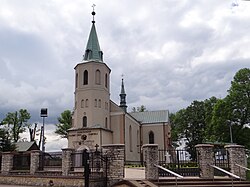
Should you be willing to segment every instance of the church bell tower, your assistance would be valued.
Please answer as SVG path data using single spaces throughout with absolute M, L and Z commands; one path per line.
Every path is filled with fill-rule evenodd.
M 75 104 L 72 118 L 73 120 L 72 128 L 69 131 L 69 147 L 76 147 L 82 144 L 87 144 L 91 146 L 98 145 L 102 144 L 102 139 L 100 129 L 110 129 L 110 112 L 109 108 L 110 100 L 110 68 L 104 63 L 103 58 L 103 53 L 100 48 L 96 30 L 94 17 L 95 13 L 94 8 L 92 14 L 93 17 L 92 24 L 83 60 L 75 66 L 75 100 Z M 97 133 L 97 128 L 99 130 Z M 94 138 L 93 133 L 95 136 Z

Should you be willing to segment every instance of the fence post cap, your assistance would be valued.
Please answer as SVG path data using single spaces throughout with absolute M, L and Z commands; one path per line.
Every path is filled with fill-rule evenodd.
M 243 145 L 231 144 L 230 145 L 226 145 L 225 148 L 245 148 Z
M 142 148 L 147 147 L 158 147 L 158 144 L 144 144 L 142 147 Z
M 210 144 L 198 144 L 194 146 L 197 148 L 202 147 L 214 147 L 214 145 Z

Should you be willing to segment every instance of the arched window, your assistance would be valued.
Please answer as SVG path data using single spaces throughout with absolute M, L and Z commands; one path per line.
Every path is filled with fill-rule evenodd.
M 81 108 L 84 108 L 84 100 L 82 98 L 81 103 Z
M 94 102 L 94 106 L 97 107 L 97 99 L 95 99 Z
M 89 102 L 87 98 L 85 102 L 85 107 L 87 108 L 89 106 Z
M 87 85 L 88 83 L 88 72 L 89 71 L 85 70 L 83 76 L 83 85 Z
M 83 118 L 83 127 L 87 127 L 87 117 L 85 115 Z
M 129 129 L 129 144 L 130 152 L 132 152 L 132 128 L 130 124 Z
M 98 103 L 98 107 L 101 108 L 101 99 L 99 99 Z
M 95 76 L 95 83 L 99 85 L 100 83 L 101 85 L 101 73 L 99 69 L 97 71 L 96 69 Z
M 154 144 L 154 134 L 151 130 L 149 133 L 149 144 Z
M 75 80 L 75 87 L 78 88 L 78 73 L 76 73 Z
M 108 85 L 108 77 L 106 73 L 105 75 L 105 86 L 107 89 Z

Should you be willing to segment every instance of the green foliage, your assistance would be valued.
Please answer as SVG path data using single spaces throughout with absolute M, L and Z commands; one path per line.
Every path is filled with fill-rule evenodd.
M 231 82 L 231 86 L 227 93 L 229 93 L 225 98 L 221 100 L 214 106 L 212 124 L 211 123 L 212 128 L 213 140 L 221 142 L 230 142 L 230 133 L 229 126 L 233 127 L 232 128 L 232 132 L 233 142 L 239 144 L 243 145 L 247 148 L 250 148 L 250 131 L 249 127 L 250 121 L 250 69 L 245 68 L 238 71 L 234 77 L 233 81 Z
M 185 109 L 181 109 L 175 114 L 171 114 L 170 117 L 172 129 L 172 133 L 173 141 L 177 141 L 181 139 L 181 138 L 185 138 L 187 142 L 186 147 L 193 158 L 193 153 L 194 147 L 196 144 L 208 142 L 223 142 L 230 143 L 230 130 L 229 126 L 232 126 L 233 142 L 235 143 L 243 145 L 250 150 L 250 130 L 249 126 L 250 122 L 250 69 L 245 68 L 238 71 L 235 75 L 230 88 L 228 91 L 228 95 L 223 99 L 219 99 L 212 97 L 203 101 L 193 101 L 190 106 Z
M 0 151 L 3 152 L 11 151 L 15 150 L 15 146 L 12 142 L 11 136 L 10 136 L 9 132 L 5 129 L 4 128 L 0 128 Z
M 205 129 L 206 125 L 205 116 L 205 103 L 201 101 L 194 101 L 192 104 L 185 109 L 179 110 L 173 118 L 173 122 L 174 128 L 172 132 L 175 136 L 177 135 L 178 139 L 184 138 L 186 141 L 186 148 L 190 155 L 193 160 L 196 156 L 195 145 L 196 145 L 204 141 L 205 135 Z
M 56 134 L 61 135 L 62 138 L 67 138 L 68 132 L 67 132 L 72 126 L 72 114 L 70 110 L 64 110 L 66 111 L 62 112 L 60 117 L 58 117 L 58 120 L 59 124 L 56 124 L 56 128 L 57 127 L 55 131 Z
M 28 125 L 28 123 L 27 123 L 30 118 L 31 117 L 29 112 L 25 109 L 20 109 L 19 111 L 13 112 L 9 112 L 3 120 L 3 122 L 2 123 L 6 125 L 9 129 L 9 133 L 10 133 L 12 137 L 14 142 L 16 142 L 19 140 L 20 136 L 19 137 L 20 133 L 21 133 L 25 132 L 26 128 Z
M 132 108 L 132 112 L 143 112 L 147 111 L 146 107 L 143 105 L 139 106 L 141 107 L 134 107 Z
M 234 79 L 231 83 L 231 86 L 229 90 L 228 101 L 230 102 L 231 106 L 231 111 L 230 115 L 232 115 L 231 122 L 232 123 L 234 124 L 244 126 L 242 125 L 250 124 L 250 69 L 245 68 L 238 71 L 234 77 Z

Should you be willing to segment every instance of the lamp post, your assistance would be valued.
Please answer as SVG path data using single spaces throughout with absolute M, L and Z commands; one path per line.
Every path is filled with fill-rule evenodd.
M 49 116 L 48 115 L 48 111 L 47 108 L 42 108 L 41 111 L 40 115 L 43 119 L 43 122 L 41 130 L 42 143 L 41 141 L 42 145 L 42 150 L 41 165 L 42 170 L 44 167 L 44 161 L 45 145 L 45 140 L 44 131 L 45 127 L 44 129 L 45 117 Z
M 44 129 L 45 129 L 44 126 L 45 121 L 45 117 L 48 117 L 48 112 L 47 108 L 42 108 L 41 111 L 41 115 L 40 115 L 43 119 L 42 132 L 41 130 L 42 136 L 42 152 L 45 152 L 45 142 Z

